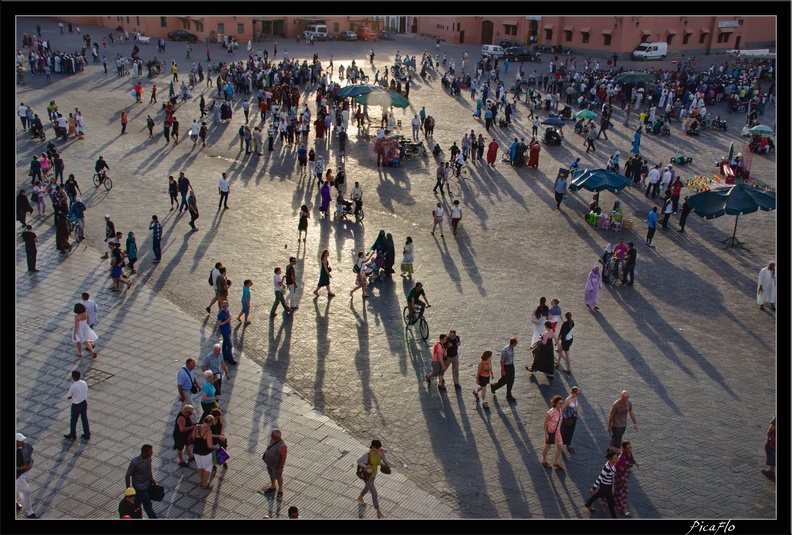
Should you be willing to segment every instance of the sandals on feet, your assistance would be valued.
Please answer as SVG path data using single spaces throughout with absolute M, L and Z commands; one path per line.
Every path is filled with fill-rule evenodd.
M 557 470 L 564 471 L 564 467 L 561 465 L 557 464 L 553 464 L 553 468 L 554 466 Z
M 551 468 L 551 465 L 546 461 L 542 461 L 542 466 L 546 468 Z

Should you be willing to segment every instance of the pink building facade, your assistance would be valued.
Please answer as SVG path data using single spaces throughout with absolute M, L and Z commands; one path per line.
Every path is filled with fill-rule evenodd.
M 776 39 L 776 18 L 771 16 L 652 16 L 520 16 L 491 17 L 486 16 L 466 17 L 415 17 L 416 33 L 422 36 L 436 38 L 452 43 L 471 43 L 494 44 L 505 38 L 528 44 L 533 42 L 564 47 L 579 55 L 612 56 L 615 52 L 621 58 L 627 58 L 639 43 L 660 41 L 668 43 L 669 57 L 720 54 L 732 49 L 774 48 Z
M 332 35 L 347 30 L 354 30 L 360 26 L 368 27 L 378 31 L 386 29 L 405 32 L 409 29 L 408 17 L 347 16 L 316 16 L 312 15 L 296 16 L 249 15 L 237 16 L 138 16 L 74 17 L 58 18 L 61 20 L 78 24 L 96 24 L 112 30 L 120 26 L 131 33 L 135 29 L 153 38 L 166 37 L 167 33 L 176 30 L 185 30 L 196 35 L 201 43 L 207 39 L 220 43 L 227 34 L 242 42 L 297 38 L 309 24 L 325 24 Z

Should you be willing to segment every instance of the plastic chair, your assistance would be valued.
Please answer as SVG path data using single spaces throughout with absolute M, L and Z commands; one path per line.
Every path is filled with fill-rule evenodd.
M 618 221 L 613 221 L 612 223 L 612 227 L 614 231 L 621 231 L 622 227 L 622 223 L 621 223 Z
M 399 161 L 398 159 L 394 159 L 392 162 L 392 167 L 397 168 L 399 167 Z
M 602 225 L 602 229 L 605 230 L 609 230 L 611 227 L 611 222 L 610 218 L 607 217 L 603 219 Z

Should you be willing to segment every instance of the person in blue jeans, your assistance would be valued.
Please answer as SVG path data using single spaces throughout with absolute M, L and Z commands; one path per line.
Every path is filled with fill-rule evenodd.
M 180 175 L 178 179 L 178 185 L 179 191 L 181 195 L 181 203 L 179 207 L 179 214 L 181 214 L 183 210 L 187 210 L 188 204 L 187 199 L 189 191 L 193 189 L 189 180 L 184 174 L 184 172 L 180 172 Z
M 152 219 L 148 230 L 153 230 L 152 243 L 152 247 L 155 258 L 154 257 L 153 263 L 159 263 L 161 260 L 161 248 L 162 230 L 162 226 L 158 219 L 158 215 L 152 215 Z
M 217 319 L 217 326 L 219 331 L 222 336 L 222 350 L 224 360 L 229 363 L 236 363 L 232 353 L 231 330 L 231 324 L 230 326 L 231 316 L 229 310 L 228 311 L 229 303 L 227 299 L 221 302 L 221 309 Z
M 141 454 L 130 462 L 125 478 L 126 488 L 132 487 L 136 490 L 135 504 L 142 504 L 143 507 L 149 519 L 156 519 L 158 518 L 153 509 L 150 496 L 150 486 L 155 484 L 152 469 L 153 446 L 149 444 L 144 444 L 141 448 Z

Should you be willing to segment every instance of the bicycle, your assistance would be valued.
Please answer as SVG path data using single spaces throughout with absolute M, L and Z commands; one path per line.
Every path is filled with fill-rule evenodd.
M 98 174 L 100 173 L 95 173 L 92 178 L 93 178 L 93 182 L 96 188 L 103 184 L 105 188 L 108 192 L 112 188 L 113 184 L 109 176 L 106 175 L 106 173 Z
M 409 304 L 403 308 L 403 318 L 407 327 L 417 324 L 419 325 L 420 333 L 424 341 L 428 340 L 429 334 L 429 327 L 419 305 L 415 305 L 414 310 L 416 316 L 415 320 L 412 320 L 409 309 Z
M 466 164 L 461 165 L 456 163 L 454 165 L 454 177 L 461 178 L 465 179 L 470 177 L 471 172 L 471 168 Z

